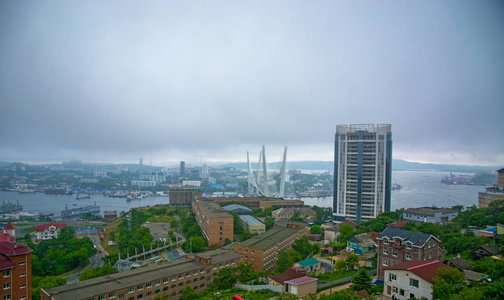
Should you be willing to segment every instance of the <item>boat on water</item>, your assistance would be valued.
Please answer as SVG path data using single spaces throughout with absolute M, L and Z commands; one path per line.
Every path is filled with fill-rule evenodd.
M 78 194 L 76 198 L 78 200 L 85 199 L 89 199 L 91 198 L 90 194 Z
M 66 219 L 78 219 L 82 218 L 83 215 L 89 213 L 94 215 L 100 213 L 100 207 L 96 205 L 96 201 L 93 206 L 86 206 L 82 207 L 69 209 L 67 204 L 65 210 L 61 211 L 61 218 Z
M 394 190 L 401 190 L 402 188 L 401 184 L 397 183 L 393 183 L 391 189 Z
M 7 203 L 5 202 L 2 203 L 2 205 L 0 205 L 0 214 L 4 214 L 20 212 L 23 210 L 23 206 L 19 204 L 19 201 L 16 201 L 16 204 L 14 204 L 9 201 Z

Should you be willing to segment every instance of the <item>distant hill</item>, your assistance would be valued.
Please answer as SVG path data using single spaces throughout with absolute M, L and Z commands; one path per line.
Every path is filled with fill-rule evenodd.
M 494 171 L 502 167 L 497 166 L 493 167 L 483 166 L 453 165 L 443 164 L 427 164 L 414 162 L 410 162 L 403 160 L 393 159 L 392 166 L 393 171 L 408 171 L 429 170 L 449 172 L 459 172 L 476 173 L 490 170 Z M 288 169 L 315 170 L 334 170 L 334 165 L 333 161 L 294 161 L 287 164 Z M 212 167 L 221 168 L 231 167 L 239 169 L 247 169 L 247 163 L 243 162 L 244 163 L 228 163 L 216 165 Z M 273 169 L 278 169 L 282 166 L 280 162 L 268 163 L 266 167 Z M 257 170 L 257 163 L 252 163 L 252 168 Z

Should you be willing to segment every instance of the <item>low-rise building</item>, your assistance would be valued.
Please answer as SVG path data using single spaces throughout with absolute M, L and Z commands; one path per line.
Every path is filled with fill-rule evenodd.
M 296 267 L 300 267 L 304 269 L 309 273 L 313 272 L 317 272 L 321 267 L 321 262 L 319 261 L 315 258 L 311 258 L 301 261 L 297 262 L 293 265 Z
M 213 201 L 196 200 L 192 202 L 192 210 L 195 214 L 196 220 L 201 229 L 203 236 L 210 247 L 224 246 L 226 239 L 233 241 L 234 219 L 232 215 L 226 210 Z
M 303 218 L 312 217 L 316 215 L 316 212 L 312 209 L 308 207 L 303 207 L 299 208 L 281 208 L 272 212 L 272 216 L 277 220 L 282 219 L 282 218 L 289 219 L 293 217 L 295 213 L 298 213 L 299 217 Z
M 249 208 L 245 206 L 237 204 L 230 204 L 222 207 L 227 210 L 231 213 L 235 213 L 239 215 L 252 215 L 252 209 Z
M 67 227 L 66 223 L 50 223 L 46 224 L 36 225 L 36 238 L 38 241 L 45 240 L 49 240 L 55 238 L 57 238 L 61 230 L 61 228 L 65 228 Z
M 307 273 L 305 269 L 298 267 L 288 267 L 282 274 L 270 276 L 268 277 L 269 281 L 269 285 L 277 285 L 284 286 L 286 281 L 294 279 L 303 277 L 307 275 Z
M 385 267 L 384 294 L 386 296 L 401 300 L 409 299 L 414 297 L 417 299 L 432 299 L 432 279 L 438 275 L 439 269 L 444 268 L 449 268 L 448 266 L 438 261 L 411 261 L 399 264 L 394 266 Z
M 108 222 L 111 222 L 118 218 L 116 217 L 118 216 L 117 211 L 105 211 L 104 214 L 104 220 Z
M 421 207 L 419 208 L 410 208 L 406 209 L 403 213 L 403 220 L 407 222 L 418 223 L 424 222 L 438 224 L 443 224 L 452 220 L 458 215 L 458 211 L 454 209 L 425 207 Z
M 472 250 L 470 254 L 471 258 L 471 259 L 476 260 L 489 256 L 495 256 L 501 253 L 501 252 L 498 246 L 491 244 L 487 243 L 487 244 L 480 246 L 475 249 Z
M 363 254 L 374 250 L 375 242 L 372 238 L 367 235 L 367 233 L 365 233 L 354 236 L 347 241 L 347 245 L 346 248 L 347 252 L 358 255 L 363 255 Z
M 316 294 L 317 290 L 317 278 L 314 278 L 305 276 L 300 278 L 285 281 L 285 289 L 286 293 L 293 294 L 300 298 L 304 297 L 310 294 Z
M 261 271 L 267 273 L 275 268 L 279 253 L 290 248 L 294 241 L 308 234 L 308 224 L 293 222 L 287 224 L 284 226 L 277 226 L 269 230 L 264 233 L 249 239 L 236 245 L 235 246 L 235 251 L 243 255 L 244 255 L 244 264 L 251 264 L 254 270 Z
M 240 221 L 245 228 L 251 233 L 255 233 L 260 234 L 264 233 L 266 231 L 265 224 L 264 224 L 257 219 L 252 216 L 248 215 L 240 215 L 239 217 Z
M 132 180 L 131 182 L 131 186 L 146 187 L 153 187 L 157 185 L 157 183 L 156 181 L 138 180 Z
M 200 293 L 211 283 L 221 268 L 238 266 L 243 256 L 234 252 L 218 250 L 196 254 L 193 258 L 185 258 L 132 270 L 91 279 L 84 281 L 51 288 L 47 290 L 41 289 L 41 300 L 65 300 L 70 299 L 74 300 L 85 299 L 123 299 L 132 300 L 141 299 L 152 300 L 159 295 L 166 295 L 170 299 L 179 300 L 185 286 L 189 286 Z
M 300 200 L 285 200 L 273 198 L 258 197 L 252 198 L 253 197 L 247 198 L 243 198 L 209 198 L 206 200 L 211 200 L 216 202 L 222 205 L 237 204 L 245 206 L 252 209 L 258 208 L 263 210 L 267 207 L 273 207 L 277 206 L 283 208 L 299 208 L 304 206 L 304 201 Z

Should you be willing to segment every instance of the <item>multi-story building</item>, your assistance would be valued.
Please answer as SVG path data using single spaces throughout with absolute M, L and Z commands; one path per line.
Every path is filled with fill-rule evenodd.
M 22 300 L 31 299 L 32 295 L 31 264 L 31 255 L 32 249 L 24 245 L 15 242 L 15 227 L 9 222 L 0 235 L 0 288 L 0 299 L 18 299 Z
M 192 205 L 192 201 L 199 200 L 203 199 L 202 198 L 202 192 L 194 189 L 170 189 L 169 194 L 169 202 L 171 207 L 191 207 Z
M 180 175 L 181 177 L 185 176 L 185 161 L 180 161 Z
M 418 208 L 409 208 L 403 211 L 403 220 L 407 222 L 420 223 L 425 222 L 437 224 L 442 224 L 450 221 L 458 215 L 458 211 L 454 209 L 425 207 Z
M 207 198 L 222 205 L 235 204 L 239 204 L 247 207 L 252 209 L 259 208 L 264 210 L 264 208 L 269 207 L 277 206 L 283 208 L 300 208 L 304 206 L 304 201 L 300 200 L 285 200 L 272 198 L 258 197 L 256 198 Z
M 340 125 L 336 126 L 335 143 L 333 208 L 335 220 L 339 221 L 347 219 L 359 223 L 375 218 L 382 212 L 390 211 L 391 191 L 392 138 L 391 125 L 387 124 L 359 124 L 355 125 Z
M 487 187 L 485 192 L 481 192 L 479 193 L 478 202 L 478 208 L 484 208 L 488 207 L 491 202 L 499 200 L 504 200 L 504 168 L 497 170 L 498 174 L 498 183 L 492 187 Z
M 63 228 L 67 227 L 66 223 L 50 223 L 46 224 L 36 225 L 36 237 L 38 241 L 43 240 L 49 240 L 55 238 L 57 238 L 61 230 L 61 228 Z
M 107 172 L 105 171 L 94 171 L 94 177 L 100 177 L 104 178 L 107 177 Z
M 251 264 L 254 269 L 258 271 L 263 271 L 267 273 L 275 268 L 279 252 L 289 249 L 295 240 L 308 235 L 308 224 L 293 222 L 287 224 L 284 226 L 278 226 L 269 230 L 264 233 L 247 240 L 239 244 L 235 245 L 235 251 L 243 255 L 244 255 L 244 264 Z
M 389 266 L 394 266 L 409 261 L 444 260 L 444 251 L 440 245 L 440 240 L 432 235 L 419 232 L 403 230 L 398 228 L 387 227 L 377 239 L 378 241 L 378 258 L 377 262 L 378 276 L 378 280 L 383 281 L 384 279 L 384 269 Z
M 118 216 L 117 211 L 104 211 L 104 220 L 108 222 L 111 222 L 115 220 Z
M 104 276 L 84 281 L 52 288 L 47 290 L 41 289 L 41 300 L 93 299 L 97 300 L 116 299 L 134 300 L 139 299 L 153 300 L 159 295 L 166 295 L 170 299 L 179 300 L 185 286 L 190 286 L 200 293 L 212 282 L 214 277 L 222 268 L 237 266 L 242 260 L 242 255 L 230 251 L 216 250 L 197 254 L 192 258 L 183 258 L 165 263 L 145 267 L 129 271 Z
M 201 229 L 203 236 L 210 247 L 222 246 L 225 244 L 226 238 L 233 242 L 234 218 L 229 212 L 213 201 L 197 200 L 192 201 L 192 210 L 195 214 L 196 220 Z

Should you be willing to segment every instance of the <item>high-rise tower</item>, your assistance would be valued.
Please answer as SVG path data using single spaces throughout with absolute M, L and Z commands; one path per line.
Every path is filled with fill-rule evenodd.
M 392 141 L 391 124 L 354 124 L 350 125 L 340 125 L 336 126 L 335 143 L 333 208 L 335 220 L 350 220 L 358 223 L 373 219 L 383 212 L 390 211 L 391 193 Z

